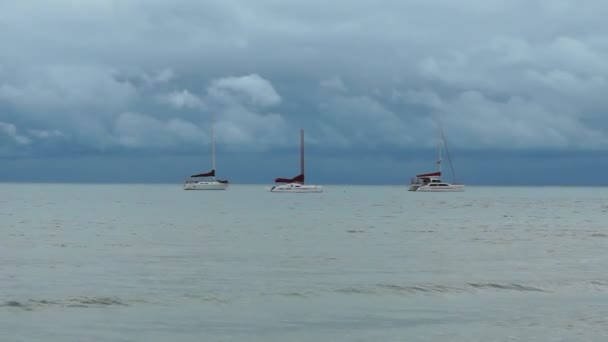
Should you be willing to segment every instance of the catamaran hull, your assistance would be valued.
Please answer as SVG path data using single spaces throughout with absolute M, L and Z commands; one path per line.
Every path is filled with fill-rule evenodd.
M 409 190 L 410 191 L 417 191 L 420 187 L 420 185 L 410 185 Z
M 213 181 L 215 182 L 188 182 L 184 184 L 184 190 L 225 190 L 229 187 L 227 183 L 223 183 L 217 182 Z
M 287 184 L 285 185 L 280 185 L 274 186 L 269 189 L 270 192 L 281 193 L 319 193 L 323 192 L 323 187 L 318 185 L 313 185 Z
M 464 190 L 464 185 L 451 185 L 447 186 L 438 187 L 422 186 L 412 186 L 410 187 L 410 191 L 424 192 L 463 192 Z

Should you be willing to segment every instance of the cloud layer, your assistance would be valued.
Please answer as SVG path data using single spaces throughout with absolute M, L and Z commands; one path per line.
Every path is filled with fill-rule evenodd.
M 0 57 L 0 153 L 6 156 L 122 152 L 195 153 L 209 144 L 210 120 L 216 121 L 218 144 L 231 151 L 269 151 L 297 144 L 297 128 L 306 127 L 309 144 L 337 150 L 430 148 L 435 144 L 439 116 L 452 147 L 462 150 L 576 150 L 601 151 L 607 149 L 608 38 L 602 33 L 608 5 L 596 0 L 584 5 L 568 0 L 525 0 L 410 1 L 316 0 L 297 3 L 273 0 L 181 1 L 177 3 L 137 0 L 76 2 L 59 0 L 36 2 L 5 2 L 0 5 L 0 41 L 6 47 Z

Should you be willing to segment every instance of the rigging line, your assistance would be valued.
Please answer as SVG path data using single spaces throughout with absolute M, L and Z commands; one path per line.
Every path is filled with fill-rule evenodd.
M 456 175 L 451 156 L 445 135 L 443 128 L 440 121 L 440 132 L 442 140 L 446 150 L 446 152 L 450 166 L 454 183 L 456 183 Z

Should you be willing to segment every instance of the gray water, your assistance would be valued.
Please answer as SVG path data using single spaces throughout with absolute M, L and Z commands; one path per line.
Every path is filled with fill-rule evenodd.
M 608 188 L 525 188 L 469 187 L 465 193 L 436 194 L 407 192 L 405 187 L 349 186 L 326 186 L 323 194 L 279 194 L 266 192 L 264 185 L 232 186 L 227 192 L 183 191 L 179 185 L 86 185 L 0 184 L 0 341 L 492 341 L 608 341 Z

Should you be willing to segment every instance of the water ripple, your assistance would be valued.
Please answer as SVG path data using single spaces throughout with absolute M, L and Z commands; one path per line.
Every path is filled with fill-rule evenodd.
M 535 287 L 511 283 L 509 284 L 485 283 L 468 283 L 467 285 L 472 287 L 476 289 L 487 289 L 500 290 L 519 291 L 526 292 L 524 291 L 537 292 L 548 292 L 548 291 Z
M 91 298 L 87 297 L 81 297 L 77 298 L 72 298 L 62 301 L 30 299 L 24 301 L 8 300 L 0 303 L 0 308 L 4 307 L 11 308 L 18 308 L 29 311 L 34 309 L 36 307 L 41 307 L 58 306 L 75 308 L 77 307 L 81 308 L 92 307 L 115 306 L 128 306 L 128 304 L 118 298 L 104 297 L 95 297 Z
M 502 284 L 498 283 L 467 283 L 462 285 L 413 284 L 406 285 L 400 284 L 379 284 L 372 286 L 347 287 L 335 289 L 333 292 L 347 294 L 375 294 L 390 293 L 402 295 L 417 295 L 415 294 L 430 295 L 452 293 L 471 293 L 479 291 L 488 291 L 486 290 L 503 291 L 530 292 L 550 292 L 550 291 L 537 287 L 511 283 Z

